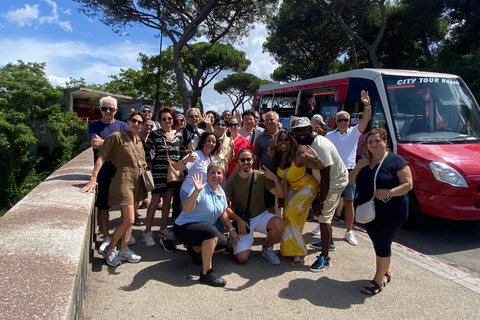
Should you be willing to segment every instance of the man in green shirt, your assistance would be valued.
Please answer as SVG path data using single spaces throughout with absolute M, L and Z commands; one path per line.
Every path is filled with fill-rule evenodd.
M 229 201 L 230 210 L 228 210 L 230 218 L 236 222 L 238 226 L 239 240 L 233 246 L 234 254 L 238 262 L 242 264 L 246 263 L 251 252 L 251 247 L 254 241 L 254 231 L 260 232 L 267 235 L 266 241 L 262 248 L 262 256 L 274 265 L 279 265 L 280 261 L 273 249 L 273 245 L 280 241 L 284 228 L 283 220 L 279 217 L 267 211 L 265 207 L 264 196 L 265 190 L 269 191 L 279 198 L 284 198 L 285 194 L 284 189 L 278 177 L 271 171 L 264 167 L 265 171 L 253 171 L 253 155 L 251 150 L 247 149 L 242 149 L 237 156 L 237 162 L 240 166 L 239 172 L 229 177 L 226 184 L 225 191 L 226 196 Z M 250 218 L 249 224 L 233 212 L 247 212 L 248 210 Z M 250 199 L 249 208 L 247 206 L 250 184 L 253 178 L 253 184 Z

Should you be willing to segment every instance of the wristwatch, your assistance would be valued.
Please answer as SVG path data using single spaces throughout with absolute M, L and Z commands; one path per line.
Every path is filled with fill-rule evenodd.
M 233 228 L 228 229 L 229 232 L 234 231 L 235 231 L 235 228 L 231 227 Z

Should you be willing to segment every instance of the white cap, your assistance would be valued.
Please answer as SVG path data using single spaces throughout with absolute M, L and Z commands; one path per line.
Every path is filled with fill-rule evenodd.
M 324 120 L 322 116 L 319 114 L 315 114 L 312 118 L 311 120 L 315 120 L 321 123 L 322 126 L 325 126 Z

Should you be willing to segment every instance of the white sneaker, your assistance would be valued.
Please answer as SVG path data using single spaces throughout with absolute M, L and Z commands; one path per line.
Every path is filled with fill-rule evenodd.
M 320 236 L 320 224 L 318 224 L 316 228 L 312 231 L 312 234 L 316 236 Z
M 127 261 L 133 263 L 137 263 L 141 261 L 141 256 L 137 255 L 131 250 L 127 247 L 127 249 L 123 252 L 118 253 L 118 256 L 121 261 Z
M 156 243 L 154 239 L 153 233 L 151 231 L 147 233 L 144 233 L 142 237 L 142 242 L 144 242 L 146 246 L 150 247 L 155 246 L 156 246 Z
M 121 263 L 117 253 L 116 248 L 112 248 L 107 251 L 103 250 L 102 254 L 106 260 L 107 264 L 112 267 L 116 267 L 120 265 Z
M 159 238 L 161 238 L 165 235 L 170 235 L 170 230 L 167 228 L 163 229 L 160 229 L 158 235 Z
M 104 237 L 103 241 L 98 250 L 99 253 L 102 254 L 107 246 L 111 243 L 111 237 L 107 236 L 105 237 Z
M 262 246 L 262 251 L 261 255 L 272 264 L 275 265 L 280 265 L 280 260 L 275 252 L 274 253 L 273 246 L 271 247 Z
M 353 246 L 357 246 L 358 244 L 357 240 L 356 240 L 354 231 L 353 230 L 345 233 L 345 239 L 349 244 Z
M 136 240 L 133 236 L 132 233 L 128 242 L 129 247 L 130 245 L 134 245 L 136 244 Z

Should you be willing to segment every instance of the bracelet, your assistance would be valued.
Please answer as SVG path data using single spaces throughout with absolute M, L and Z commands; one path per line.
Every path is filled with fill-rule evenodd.
M 235 231 L 235 228 L 231 227 L 233 228 L 228 229 L 229 232 L 234 231 Z
M 198 197 L 199 193 L 200 192 L 195 191 L 194 192 Z
M 370 102 L 369 104 L 364 104 L 364 106 L 371 106 Z

